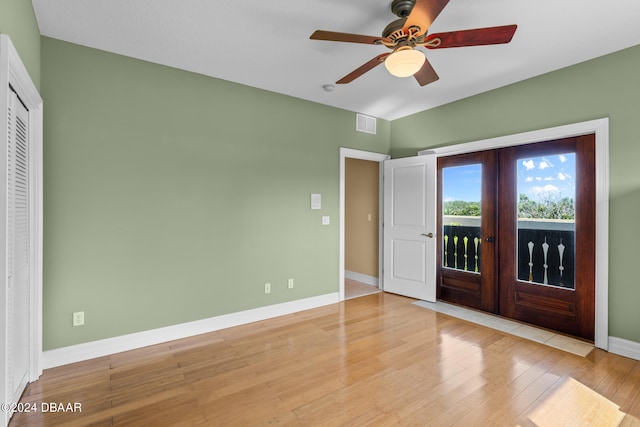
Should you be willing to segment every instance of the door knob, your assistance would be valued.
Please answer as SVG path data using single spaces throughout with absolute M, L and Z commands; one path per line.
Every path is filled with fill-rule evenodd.
M 490 243 L 494 242 L 495 238 L 494 240 L 494 237 L 488 237 L 487 236 L 486 241 Z
M 431 232 L 427 234 L 423 233 L 422 232 L 421 236 L 432 238 L 434 237 L 433 232 L 432 234 Z

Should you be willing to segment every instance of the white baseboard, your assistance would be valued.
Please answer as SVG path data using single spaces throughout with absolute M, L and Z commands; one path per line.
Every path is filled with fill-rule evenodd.
M 338 292 L 263 307 L 214 317 L 152 330 L 55 349 L 42 352 L 41 365 L 46 369 L 144 347 L 236 326 L 280 316 L 340 302 Z
M 615 337 L 610 336 L 609 339 L 608 352 L 634 359 L 636 360 L 640 360 L 640 343 Z
M 379 279 L 376 277 L 370 276 L 355 272 L 345 270 L 344 274 L 345 278 L 353 280 L 378 287 L 379 285 Z

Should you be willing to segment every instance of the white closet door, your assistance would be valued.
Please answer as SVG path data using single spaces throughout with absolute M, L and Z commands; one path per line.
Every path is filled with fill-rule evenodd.
M 7 352 L 7 393 L 12 402 L 17 402 L 25 388 L 29 378 L 30 327 L 29 294 L 30 283 L 29 270 L 30 249 L 29 184 L 29 122 L 28 111 L 14 92 L 9 91 L 7 166 L 7 250 L 7 319 L 8 323 Z

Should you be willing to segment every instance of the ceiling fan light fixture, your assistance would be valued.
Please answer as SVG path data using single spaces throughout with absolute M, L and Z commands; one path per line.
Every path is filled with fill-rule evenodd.
M 408 77 L 413 75 L 421 69 L 426 59 L 425 55 L 420 51 L 409 48 L 405 48 L 403 49 L 398 49 L 386 58 L 384 62 L 385 66 L 390 73 L 391 74 L 397 77 Z

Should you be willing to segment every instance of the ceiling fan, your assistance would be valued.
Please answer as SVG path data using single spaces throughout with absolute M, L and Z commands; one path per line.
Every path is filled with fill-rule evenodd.
M 510 43 L 518 25 L 510 25 L 431 34 L 426 33 L 432 23 L 449 2 L 449 0 L 392 0 L 391 11 L 400 18 L 390 23 L 383 31 L 381 37 L 317 30 L 311 35 L 309 39 L 380 45 L 384 45 L 392 51 L 377 56 L 337 81 L 336 85 L 349 83 L 383 62 L 390 73 L 398 77 L 407 77 L 413 75 L 421 87 L 440 79 L 422 51 L 414 49 L 420 45 L 428 49 L 436 49 Z

